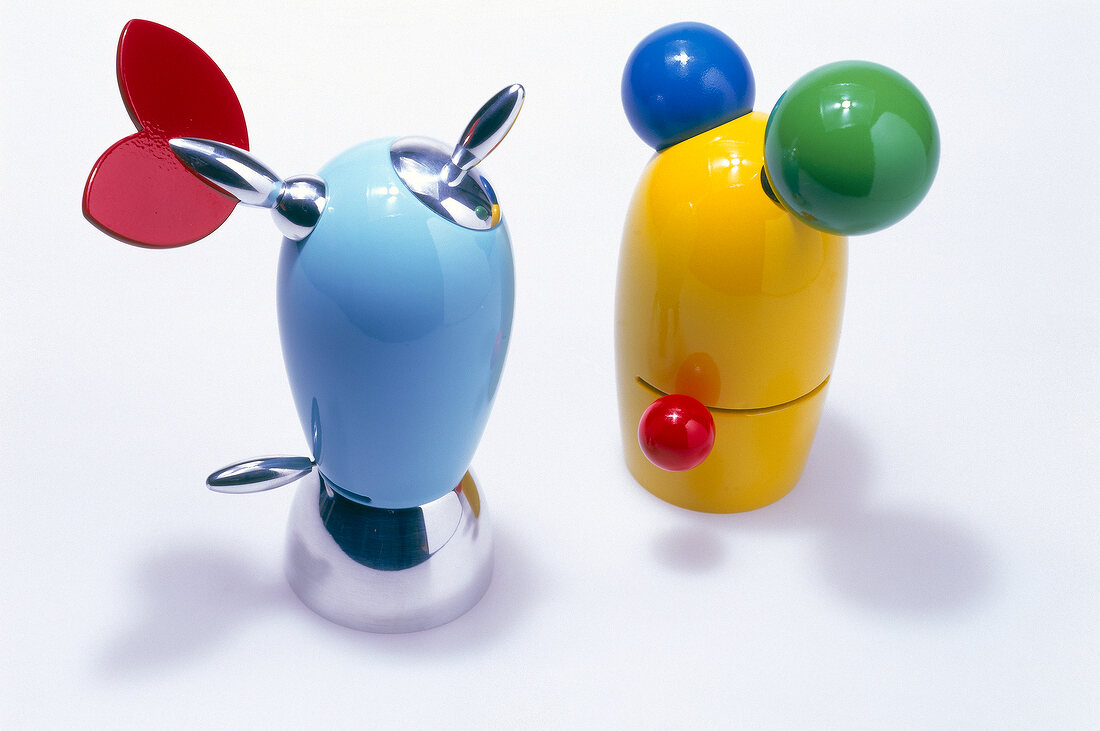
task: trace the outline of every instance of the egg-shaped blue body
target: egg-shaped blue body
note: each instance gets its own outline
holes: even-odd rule
[[[364,143],[340,155],[319,172],[328,187],[326,208],[313,232],[299,243],[284,239],[278,274],[278,314],[284,357],[296,407],[305,433],[314,445],[314,458],[327,484],[346,495],[377,508],[403,508],[426,504],[456,488],[469,466],[493,403],[509,341],[514,301],[514,275],[510,239],[504,223],[483,231],[469,230],[440,217],[415,198],[395,172],[389,156],[393,138]]]

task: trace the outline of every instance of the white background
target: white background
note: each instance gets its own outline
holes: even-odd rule
[[[852,727],[1096,727],[1098,720],[1100,306],[1097,226],[1098,11],[1095,3],[788,3],[488,2],[444,4],[353,2],[118,2],[59,5],[3,0],[0,13],[1,237],[0,727]],[[253,151],[282,174],[312,171],[364,138],[419,133],[451,141],[488,95],[514,80],[526,84],[529,99],[513,132],[486,165],[513,231],[518,285],[514,340],[495,409],[475,461],[498,539],[496,579],[481,604],[453,624],[419,634],[375,637],[318,619],[292,595],[281,575],[284,523],[292,489],[239,497],[210,494],[201,483],[211,469],[262,453],[307,453],[282,367],[273,300],[278,237],[265,212],[240,209],[208,240],[160,253],[116,244],[82,219],[79,199],[90,166],[108,145],[133,131],[114,81],[115,41],[128,18],[145,17],[179,29],[212,55],[233,82],[246,112]],[[762,111],[802,72],[843,57],[878,60],[911,77],[936,109],[943,139],[940,174],[922,207],[895,228],[853,241],[845,326],[825,414],[803,481],[787,499],[750,515],[697,515],[659,502],[632,481],[621,460],[613,381],[612,304],[620,231],[632,187],[651,152],[632,134],[619,105],[620,70],[634,44],[657,26],[689,18],[717,25],[741,43],[754,67]]]

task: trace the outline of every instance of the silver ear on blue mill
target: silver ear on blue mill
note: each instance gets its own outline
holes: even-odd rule
[[[462,615],[477,603],[490,585],[493,563],[492,540],[479,489],[469,469],[494,401],[510,339],[515,288],[511,242],[500,204],[479,165],[511,129],[523,104],[524,88],[516,83],[499,91],[474,115],[456,146],[417,136],[367,141],[337,156],[314,175],[279,176],[250,153],[239,103],[223,74],[203,51],[177,32],[149,21],[130,21],[119,40],[118,83],[139,130],[102,154],[86,183],[83,212],[96,227],[125,242],[155,249],[189,244],[215,231],[238,203],[270,209],[282,237],[276,290],[280,337],[295,407],[313,456],[270,456],[241,461],[210,474],[206,486],[223,494],[257,492],[299,483],[289,518],[286,564],[287,582],[310,609],[335,623],[372,632],[410,632],[437,626]]]

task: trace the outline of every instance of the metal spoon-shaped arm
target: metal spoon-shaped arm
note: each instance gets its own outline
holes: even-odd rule
[[[282,456],[272,456],[252,459],[230,465],[215,472],[207,478],[206,484],[211,491],[236,494],[256,492],[273,489],[293,482],[309,474],[313,468],[313,461],[306,457]]]
[[[173,138],[169,143],[176,156],[197,174],[234,196],[247,205],[266,208],[273,207],[277,196],[282,188],[282,179],[247,151],[221,142],[197,138]]]
[[[246,205],[271,209],[276,225],[286,237],[296,241],[305,238],[313,230],[325,208],[327,193],[324,181],[315,176],[293,176],[284,180],[247,151],[218,141],[196,138],[172,138],[169,143],[176,156],[194,172],[235,197]]]
[[[452,154],[450,163],[443,169],[443,178],[448,185],[455,186],[464,178],[467,171],[481,162],[505,137],[513,125],[521,109],[526,94],[521,84],[514,84],[503,89],[486,102],[471,119]]]

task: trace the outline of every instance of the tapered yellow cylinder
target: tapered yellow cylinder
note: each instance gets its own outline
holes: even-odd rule
[[[620,417],[626,462],[637,481],[660,498],[683,507],[707,512],[733,512],[754,509],[778,500],[797,483],[812,444],[839,341],[847,263],[847,239],[811,229],[767,197],[761,182],[766,115],[753,112],[655,154],[644,171],[628,213],[620,259],[616,309],[616,348]],[[716,437],[713,451],[699,467],[682,472],[666,472],[649,463],[638,446],[637,427],[643,411],[655,398],[668,393],[685,394],[701,401],[715,417]]]

